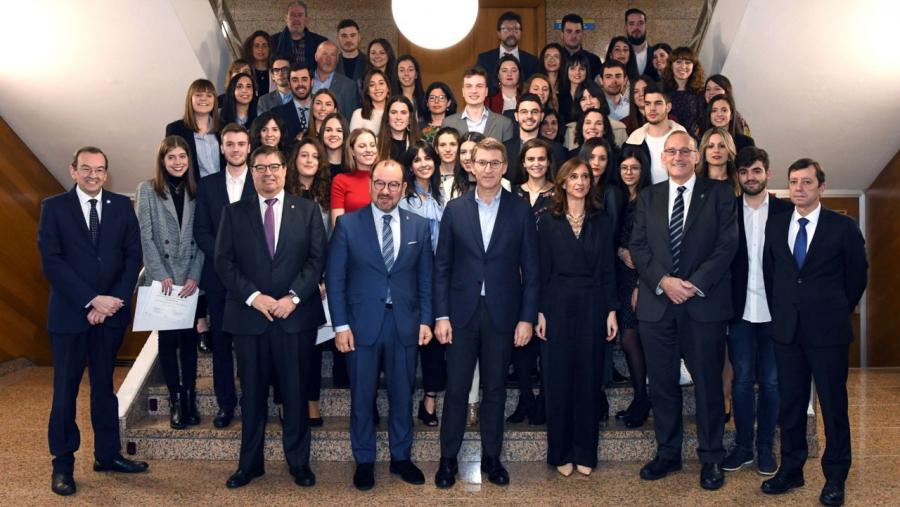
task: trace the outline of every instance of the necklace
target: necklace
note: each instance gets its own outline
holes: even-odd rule
[[[572,228],[574,235],[575,233],[576,238],[580,238],[580,234],[582,230],[583,222],[585,217],[585,213],[583,211],[579,216],[575,216],[570,213],[566,213],[567,220]]]

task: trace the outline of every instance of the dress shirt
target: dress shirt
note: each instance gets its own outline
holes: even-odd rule
[[[514,56],[517,60],[521,62],[518,46],[514,49],[510,51],[505,49],[501,43],[499,49],[499,53],[498,60],[504,56],[508,54]]]
[[[610,113],[609,115],[611,119],[622,120],[628,116],[630,112],[630,101],[625,95],[621,95],[618,105],[606,95],[606,101],[609,107]]]
[[[466,106],[461,113],[461,118],[466,121],[468,132],[476,132],[484,134],[486,127],[489,111],[487,107],[484,107],[480,120],[476,121],[471,118],[468,114],[468,109]]]
[[[300,115],[303,114],[305,116],[307,128],[308,128],[310,124],[309,120],[310,116],[311,100],[308,100],[306,104],[301,104],[295,97],[293,101],[295,106],[295,110],[299,119],[302,124],[304,119]],[[303,107],[303,111],[301,114],[301,109]]]
[[[401,228],[400,221],[399,207],[395,206],[390,212],[386,213],[373,204],[370,204],[373,214],[373,218],[379,244],[379,253],[382,248],[384,215],[392,215],[390,223],[392,233],[393,247],[393,257],[396,262],[400,247],[400,232]]]
[[[416,195],[409,197],[402,197],[399,204],[400,208],[413,213],[429,221],[432,238],[432,250],[436,251],[439,236],[440,222],[443,213],[444,205],[437,202],[433,195],[422,188],[418,182],[414,182]],[[453,176],[448,174],[451,188],[452,188]],[[443,196],[447,196],[450,192],[442,188]],[[446,202],[446,198],[442,197],[442,201]]]
[[[489,204],[481,199],[476,188],[474,196],[478,210],[481,233],[485,252],[489,246],[498,213],[500,200],[503,189],[499,188]],[[481,296],[485,296],[485,283],[483,280],[481,292]]]
[[[769,211],[769,196],[766,192],[763,203],[756,209],[749,206],[746,201],[746,196],[742,199],[748,262],[749,261],[746,300],[742,316],[743,320],[753,323],[763,323],[772,321],[767,302],[762,265],[763,250],[765,239],[765,228]]]
[[[240,176],[234,177],[226,170],[226,187],[229,203],[233,203],[239,201],[243,192],[243,190],[248,171],[246,165]]]
[[[293,94],[289,91],[288,93],[282,93],[278,91],[279,96],[281,97],[282,103],[282,104],[286,104],[290,102],[293,98]]]
[[[800,227],[798,220],[801,218],[805,218],[810,221],[806,224],[807,244],[807,257],[809,254],[809,246],[812,242],[819,218],[821,210],[821,204],[820,202],[814,210],[804,217],[801,216],[795,208],[792,215],[788,233],[788,245],[791,252],[794,250],[794,244]]]
[[[274,240],[275,250],[277,253],[277,246],[280,233],[280,228],[282,216],[283,205],[285,193],[283,189],[273,197],[278,200],[273,204],[274,224]],[[266,210],[269,205],[265,202],[268,198],[258,194],[258,199],[261,223],[264,223]],[[262,292],[256,291],[247,298],[246,303],[248,306],[252,306],[252,301]],[[269,295],[272,297],[277,297],[274,295]]]
[[[631,50],[635,55],[636,64],[639,75],[644,74],[648,64],[649,44],[646,40],[642,51],[637,51],[634,46],[631,46]]]
[[[685,189],[682,194],[684,206],[682,220],[682,227],[687,223],[690,204],[691,200],[692,192],[696,182],[696,175],[692,174],[689,180],[682,184],[678,184],[670,179],[669,182],[667,222],[667,228],[671,221],[675,201],[678,195],[678,187],[684,185]],[[661,295],[664,291],[662,290],[661,285],[658,285],[655,291],[657,295]],[[700,289],[695,287],[697,291],[697,295],[701,297],[705,297],[705,295]]]
[[[219,154],[220,152],[219,143],[214,134],[211,133],[201,134],[195,131],[194,136],[200,175],[201,178],[220,171],[220,161]]]
[[[313,95],[321,89],[330,89],[334,76],[335,72],[333,71],[328,75],[326,79],[320,81],[318,72],[313,72],[312,86],[311,95]]]
[[[76,186],[76,192],[80,205],[88,230],[90,230],[90,212],[91,208],[90,199],[97,199],[96,210],[99,218],[102,223],[102,205],[103,201],[102,199],[103,193],[102,188],[96,197],[92,197]]]

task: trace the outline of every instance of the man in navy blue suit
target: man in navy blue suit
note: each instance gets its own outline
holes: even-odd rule
[[[148,469],[148,464],[122,458],[118,421],[118,405],[112,382],[115,359],[130,318],[130,302],[142,261],[139,226],[129,197],[102,190],[107,177],[108,159],[99,148],[83,147],[75,152],[69,171],[76,184],[70,191],[43,200],[38,233],[38,243],[42,258],[42,269],[51,287],[47,325],[54,357],[54,387],[48,434],[50,451],[53,456],[52,491],[63,496],[74,494],[77,489],[73,478],[74,454],[80,446],[80,432],[75,420],[77,395],[85,366],[90,363],[91,419],[94,432],[94,470],[130,473],[142,472]]]
[[[513,346],[522,347],[530,341],[537,315],[539,285],[537,235],[534,217],[527,202],[502,189],[501,179],[507,168],[506,148],[499,140],[487,138],[476,146],[474,153],[475,190],[449,202],[442,217],[435,259],[434,288],[435,335],[441,343],[446,344],[447,382],[441,431],[441,458],[434,482],[440,488],[453,487],[458,470],[457,459],[465,430],[466,408],[476,359],[479,363],[482,392],[480,420],[482,451],[481,469],[492,483],[503,486],[509,483],[509,475],[499,460],[502,447],[506,395],[505,378]]]
[[[391,459],[390,470],[410,484],[424,484],[424,475],[411,461],[413,426],[411,412],[418,346],[428,344],[432,337],[432,260],[430,227],[427,221],[397,207],[406,190],[403,167],[393,159],[377,163],[371,174],[370,188],[372,204],[338,218],[330,245],[326,273],[331,318],[336,332],[336,348],[346,354],[351,386],[351,444],[357,467],[353,481],[358,490],[367,490],[373,488],[376,438],[372,410],[378,384],[379,364],[383,359],[390,403],[389,432]]]

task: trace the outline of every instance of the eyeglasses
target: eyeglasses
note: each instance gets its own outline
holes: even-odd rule
[[[519,115],[525,115],[538,116],[542,113],[540,109],[521,109],[517,111]]]
[[[84,175],[104,175],[107,173],[107,169],[103,167],[92,168],[88,166],[82,166],[77,168],[78,172]]]
[[[428,101],[431,102],[438,103],[447,100],[447,96],[441,95],[433,95],[428,97]]]
[[[481,159],[483,160],[475,160],[474,162],[476,166],[483,170],[489,166],[493,169],[499,169],[504,162],[501,160],[490,160],[490,161]]]
[[[396,181],[386,182],[382,180],[373,180],[373,186],[376,190],[381,191],[387,187],[390,192],[396,192],[400,190],[402,183]]]
[[[285,74],[289,72],[290,68],[289,66],[286,66],[277,68],[273,67],[271,71],[275,74]]]
[[[517,33],[521,31],[521,27],[501,27],[500,31],[506,33]]]
[[[665,154],[671,157],[678,155],[684,156],[688,156],[697,151],[697,150],[689,148],[683,148],[677,149],[673,148],[669,148],[664,150]]]
[[[261,164],[252,166],[254,171],[259,174],[264,174],[267,170],[272,173],[276,173],[282,169],[283,164],[278,163],[268,164],[269,165]]]

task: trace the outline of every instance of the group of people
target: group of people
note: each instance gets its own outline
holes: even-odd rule
[[[465,427],[480,422],[483,471],[494,485],[510,483],[501,457],[505,421],[547,425],[547,461],[563,475],[590,474],[597,465],[600,425],[610,416],[604,388],[609,381],[610,344],[618,338],[625,353],[635,396],[627,409],[615,414],[627,427],[641,427],[653,411],[658,455],[639,472],[642,479],[658,480],[682,468],[682,359],[693,379],[702,488],[719,489],[725,473],[755,462],[766,493],[779,494],[803,484],[810,378],[816,382],[828,442],[822,461],[827,481],[819,500],[828,505],[842,504],[851,455],[846,386],[851,313],[865,289],[867,267],[863,239],[854,221],[820,206],[826,175],[815,160],[801,158],[787,169],[792,206],[765,191],[770,173],[768,153],[756,146],[735,106],[731,83],[720,74],[706,79],[691,49],[647,44],[646,13],[636,8],[625,12],[625,36],[612,38],[604,60],[581,47],[582,19],[573,13],[562,18],[561,44],[548,44],[537,58],[518,47],[523,21],[515,12],[502,13],[497,22],[498,48],[484,52],[463,75],[459,105],[450,85],[438,81],[423,89],[417,60],[409,54],[396,58],[388,41],[375,38],[361,54],[359,25],[350,19],[338,23],[336,43],[308,30],[306,3],[293,0],[287,8],[283,33],[254,32],[245,42],[245,58],[232,64],[224,97],[209,80],[197,79],[188,89],[182,118],[169,124],[157,152],[154,177],[138,186],[136,215],[128,199],[103,189],[110,165],[100,148],[82,147],[71,160],[72,190],[44,201],[38,235],[44,269],[51,286],[49,325],[56,369],[49,435],[53,461],[52,490],[60,495],[74,494],[73,463],[79,441],[74,402],[86,360],[90,364],[96,470],[143,472],[148,465],[121,457],[111,374],[135,284],[161,282],[163,293],[185,297],[202,290],[197,328],[159,332],[159,361],[170,396],[170,426],[176,430],[201,423],[196,398],[198,335],[213,354],[217,428],[230,425],[239,400],[242,418],[240,464],[225,486],[239,488],[265,472],[263,453],[270,386],[282,420],[284,455],[297,485],[311,487],[310,427],[323,424],[318,408],[323,347],[334,347],[334,384],[350,386],[354,485],[362,491],[373,488],[379,380],[383,372],[389,396],[390,471],[413,485],[426,481],[411,459],[413,394],[419,357],[424,391],[417,415],[424,425],[440,427],[440,462],[434,481],[440,489],[454,486]],[[521,395],[514,414],[504,417],[510,363]],[[733,397],[735,447],[723,449],[727,397]],[[326,323],[326,308],[336,336],[331,344],[316,346],[317,329]],[[781,426],[781,467],[773,451],[776,423]],[[236,395],[233,356],[240,376],[241,396]],[[445,391],[440,417],[434,400]],[[540,366],[538,394],[531,373]]]

